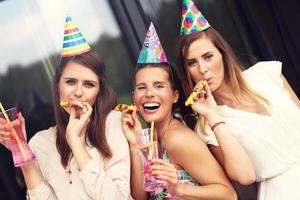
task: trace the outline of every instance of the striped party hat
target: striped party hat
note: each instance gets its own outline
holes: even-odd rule
[[[154,26],[152,22],[151,22],[144,41],[142,49],[139,55],[137,63],[139,64],[156,63],[163,63],[168,62],[162,46]]]
[[[69,57],[87,52],[91,50],[90,46],[89,45],[86,41],[82,34],[79,30],[76,24],[69,15],[68,17],[67,15],[66,20],[64,34],[63,44],[63,48],[61,56],[64,57]]]
[[[182,14],[181,35],[188,35],[194,32],[201,31],[202,31],[210,27],[209,23],[208,22],[192,1],[193,0],[183,0],[182,7]]]

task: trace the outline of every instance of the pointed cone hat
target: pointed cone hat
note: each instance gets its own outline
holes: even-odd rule
[[[63,43],[63,48],[61,56],[64,57],[70,57],[76,55],[77,55],[90,51],[91,49],[89,45],[86,41],[82,34],[75,23],[70,16],[67,16],[66,18],[64,34]]]
[[[182,7],[182,16],[181,31],[180,35],[188,35],[195,32],[200,31],[202,31],[210,27],[209,23],[208,22],[203,15],[192,1],[193,0],[183,0]]]
[[[168,62],[163,48],[161,44],[158,36],[154,26],[152,22],[151,22],[144,41],[142,49],[139,55],[137,63],[139,64],[156,63],[163,63]]]

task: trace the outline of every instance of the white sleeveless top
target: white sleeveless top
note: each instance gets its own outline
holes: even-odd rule
[[[271,116],[263,115],[231,108],[227,106],[218,106],[221,117],[225,121],[228,128],[231,133],[246,150],[254,166],[257,178],[257,181],[261,182],[259,193],[259,200],[271,200],[300,199],[300,110],[290,98],[287,92],[283,88],[283,83],[280,77],[282,64],[276,61],[271,61],[267,62],[260,62],[251,67],[243,72],[244,77],[251,87],[260,94],[267,98],[270,103],[269,110]],[[200,137],[208,144],[218,146],[216,138],[211,131],[208,137],[203,135]]]

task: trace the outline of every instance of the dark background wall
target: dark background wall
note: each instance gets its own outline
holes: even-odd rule
[[[249,30],[253,38],[254,44],[258,50],[258,55],[261,60],[279,60],[283,62],[283,73],[299,97],[300,95],[300,28],[299,24],[300,14],[300,1],[296,0],[287,0],[283,1],[279,0],[266,0],[262,1],[244,0],[239,3],[239,4]]]
[[[287,0],[283,1],[279,0],[193,0],[198,8],[202,11],[213,27],[217,29],[231,45],[242,62],[246,67],[250,66],[258,61],[269,60],[278,60],[283,62],[283,73],[298,96],[300,96],[300,28],[298,20],[300,19],[300,0]],[[171,1],[163,0],[109,0],[110,3],[115,13],[117,20],[127,42],[128,48],[131,51],[132,57],[136,60],[148,26],[151,20],[153,21],[168,57],[170,61],[175,61],[175,46],[179,35],[181,15],[181,0],[175,0]]]

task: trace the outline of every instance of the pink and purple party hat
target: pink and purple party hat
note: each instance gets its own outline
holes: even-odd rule
[[[90,51],[91,49],[89,45],[86,41],[82,34],[75,23],[70,16],[67,16],[66,18],[63,43],[63,48],[61,56],[64,57],[70,57],[76,55],[77,55]]]
[[[193,0],[183,0],[182,7],[182,14],[181,35],[188,35],[195,32],[200,31],[202,31],[210,27],[210,25],[203,15],[192,1]]]
[[[151,22],[144,41],[142,49],[139,55],[137,63],[139,64],[156,63],[163,63],[168,62],[162,46],[154,26],[152,22]]]

